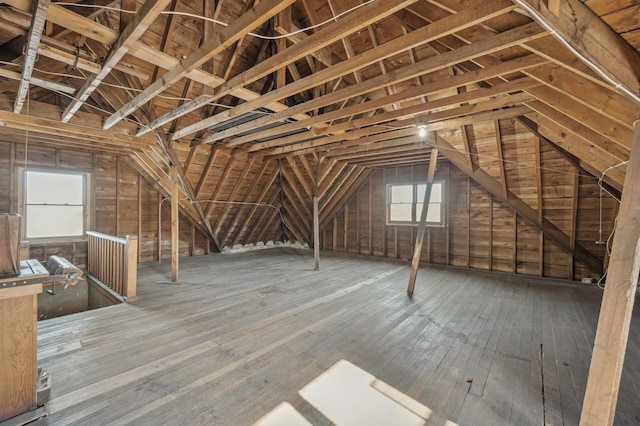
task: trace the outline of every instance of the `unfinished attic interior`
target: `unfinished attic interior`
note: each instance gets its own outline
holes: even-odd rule
[[[0,426],[29,424],[384,425],[636,425],[640,423],[640,333],[636,303],[640,255],[640,49],[640,0],[573,0],[0,0]],[[72,311],[70,297],[82,298],[86,308]]]

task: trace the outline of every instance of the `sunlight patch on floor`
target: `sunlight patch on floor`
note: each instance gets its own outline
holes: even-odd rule
[[[429,408],[349,362],[345,360],[340,360],[300,390],[299,394],[336,426],[391,425],[421,426],[425,424],[432,412]],[[256,426],[306,426],[311,424],[289,403],[283,402],[255,423]],[[455,426],[455,423],[448,421],[447,425]]]

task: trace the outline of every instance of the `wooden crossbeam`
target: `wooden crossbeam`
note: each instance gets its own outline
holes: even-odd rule
[[[44,27],[49,5],[51,0],[37,0],[32,15],[31,24],[26,45],[26,50],[23,62],[23,68],[20,82],[14,105],[14,113],[19,114],[22,110],[26,97],[27,99],[28,90],[37,55],[38,48]]]
[[[526,40],[542,36],[542,31],[536,24],[529,24],[497,35],[479,42],[435,57],[431,57],[417,63],[395,70],[391,78],[387,75],[377,76],[357,85],[348,87],[290,108],[289,112],[302,112],[325,106],[360,95],[425,74],[445,68],[468,58],[486,55],[505,48],[516,45]],[[452,87],[456,84],[462,85],[482,80],[484,78],[473,79],[480,76],[476,74],[462,75],[457,78],[435,82],[423,88],[415,88],[410,98],[420,97],[434,91]],[[408,93],[404,93],[382,98],[383,105],[387,105],[391,102],[406,100]],[[234,146],[248,141],[246,136],[233,141],[229,146]],[[304,126],[297,127],[309,127],[312,123],[303,119]],[[536,65],[547,60],[538,57]],[[366,109],[370,109],[373,104],[368,104]],[[206,138],[207,143],[215,138]]]
[[[602,260],[577,243],[574,250],[571,250],[569,238],[563,231],[546,219],[538,221],[538,212],[532,208],[525,202],[516,195],[509,191],[507,193],[507,198],[504,199],[502,185],[498,181],[481,168],[478,168],[474,171],[469,168],[465,155],[460,152],[442,137],[438,137],[436,141],[436,146],[441,149],[442,154],[453,164],[466,174],[468,175],[498,199],[502,201],[539,230],[543,231],[546,237],[568,253],[574,256],[594,271],[598,272],[602,272]]]
[[[503,108],[505,102],[510,103],[515,100],[511,97],[480,104],[470,105],[440,112],[426,117],[432,130],[441,130],[452,127],[490,120],[511,118],[531,111],[525,106],[519,106],[492,111],[474,113],[474,111],[485,111],[490,105],[501,104]],[[339,142],[354,140],[379,133],[380,140],[389,139],[393,137],[407,136],[411,130],[415,133],[415,129],[394,131],[383,133],[374,129],[363,128],[356,131],[330,137],[317,139],[293,145],[275,148],[265,151],[265,155],[279,155],[308,149],[322,147]],[[420,120],[414,119],[408,119],[404,121],[394,122],[392,126],[401,128],[414,125]],[[440,117],[441,121],[431,121],[430,118]]]
[[[375,2],[361,8],[355,13],[347,15],[344,19],[326,26],[304,40],[267,59],[223,84],[214,99],[222,97],[275,71],[285,65],[294,62],[320,47],[329,45],[339,39],[395,12],[417,0],[388,0],[383,3]],[[280,93],[293,84],[289,84],[282,89],[278,89],[230,110],[225,111],[179,130],[171,137],[175,140],[233,117],[238,116],[248,111],[267,105],[274,97],[275,93]],[[308,88],[309,77],[293,83],[296,87],[301,86]],[[288,95],[277,97],[282,98]]]
[[[50,4],[46,21],[65,27],[67,32],[71,31],[106,45],[111,45],[115,43],[119,35],[117,31],[94,21],[92,16],[86,17],[80,15],[55,4]],[[163,52],[145,43],[138,41],[131,49],[129,53],[139,59],[167,70],[179,65],[180,61],[171,55]],[[187,77],[206,86],[216,88],[226,80],[197,68],[188,73]],[[6,0],[3,2],[27,14],[31,12],[31,0]],[[241,88],[233,92],[233,96],[245,100],[250,100],[260,96],[257,92],[245,88]],[[267,107],[274,111],[282,111],[288,109],[285,105],[278,103],[272,103]],[[124,71],[144,79],[148,79],[147,75],[138,73],[133,69]],[[296,119],[305,119],[305,115],[296,115]],[[115,68],[121,70],[119,66]]]
[[[29,80],[30,84],[51,90],[58,91],[69,94],[74,94],[76,90],[75,88],[65,84],[60,83],[39,78],[32,75]],[[16,80],[21,82],[25,80],[22,74],[17,72],[11,71],[4,69],[0,69],[0,77],[7,78],[11,80]],[[15,107],[14,110],[15,113]]]
[[[265,22],[273,16],[292,4],[296,0],[264,0],[252,9],[241,16],[230,25],[219,32],[217,36],[205,41],[201,46],[185,59],[166,73],[162,77],[151,84],[134,98],[106,120],[103,127],[107,129],[133,112],[141,106],[192,71],[230,46],[252,30]]]
[[[543,21],[584,58],[586,63],[590,66],[594,65],[607,75],[612,81],[611,85],[621,92],[625,97],[630,95],[616,85],[620,84],[636,96],[633,102],[637,102],[640,95],[640,54],[587,6],[579,0],[567,0],[558,2],[559,10],[555,13],[549,9],[545,1],[539,0],[518,0],[514,2],[529,8],[535,12],[534,18]]]
[[[140,10],[136,14],[132,21],[126,27],[110,50],[98,73],[87,77],[82,87],[78,92],[75,98],[66,109],[61,118],[62,122],[68,122],[71,118],[90,96],[125,54],[127,54],[133,45],[144,33],[171,1],[172,0],[147,0]]]
[[[249,135],[236,138],[226,144],[231,147],[297,129],[306,128],[323,122],[360,114],[367,111],[372,111],[393,103],[418,98],[443,90],[475,83],[500,75],[507,74],[544,63],[545,59],[533,55],[529,55],[493,67],[463,74],[452,78],[435,81],[425,85],[407,89],[395,95],[365,102],[364,103],[296,122],[257,132],[253,132]],[[367,80],[365,89],[364,83],[358,86],[346,88],[299,105],[293,106],[285,113],[277,113],[269,115],[239,126],[236,129],[217,133],[204,140],[208,142],[216,141],[221,137],[228,137],[238,133],[258,129],[266,124],[287,119],[290,113],[310,111],[315,108],[329,105],[342,100],[351,98],[356,94],[366,93],[368,89],[372,87],[377,88],[389,84],[389,77],[382,76]],[[433,66],[439,66],[443,63],[448,64],[450,60],[453,64],[460,59],[449,56],[436,60],[430,58],[418,63],[418,67],[409,66],[402,69],[402,75],[398,69],[394,73],[394,81],[398,81],[414,74],[419,75],[433,71]],[[330,130],[334,133],[344,129],[347,124],[339,126],[332,125]],[[463,103],[464,96],[474,97],[473,91],[458,95]],[[402,113],[385,112],[386,117],[395,118]],[[426,107],[432,103],[424,103]],[[369,119],[376,120],[375,116]],[[520,82],[525,83],[526,79]],[[418,104],[417,109],[421,108]]]

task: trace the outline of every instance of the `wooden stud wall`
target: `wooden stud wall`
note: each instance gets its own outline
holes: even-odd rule
[[[158,190],[136,172],[125,157],[119,157],[102,154],[94,154],[32,145],[28,147],[28,167],[55,170],[87,172],[91,174],[92,211],[93,211],[91,230],[119,236],[132,235],[139,235],[139,258],[141,262],[158,260]],[[0,212],[18,212],[14,194],[17,190],[15,169],[12,165],[19,167],[24,165],[25,152],[24,145],[1,142],[0,147]],[[31,257],[46,261],[50,255],[59,255],[67,258],[75,264],[85,267],[87,255],[87,246],[85,241],[45,243],[34,241],[30,244]],[[181,256],[203,254],[207,252],[207,239],[198,231],[191,233],[191,223],[181,216],[180,252]],[[162,234],[163,245],[170,244],[170,224],[164,220],[169,220],[168,203],[164,203]],[[163,258],[170,255],[170,250],[163,250]]]
[[[425,262],[519,274],[536,275],[564,279],[599,278],[597,271],[592,271],[580,262],[572,260],[570,255],[550,241],[541,237],[536,227],[515,213],[513,209],[497,199],[466,175],[446,161],[439,161],[435,179],[446,181],[446,214],[448,227],[427,227],[421,260]],[[416,226],[385,226],[386,184],[419,181],[426,175],[426,164],[375,169],[321,232],[323,250],[374,255],[409,260],[415,238]],[[574,190],[571,186],[575,181],[571,171],[573,167],[543,146],[543,162],[555,171],[542,171],[543,189],[542,197],[544,214],[567,234],[571,229],[571,209]],[[599,192],[596,180],[581,172],[578,181],[577,214],[574,222],[576,241],[603,257],[605,247],[594,244],[598,237]],[[520,172],[506,167],[508,182],[518,182],[520,187],[510,186],[509,190],[517,193],[531,205],[537,208],[536,181],[521,172],[522,178],[515,176]],[[603,238],[609,235],[617,203],[607,194],[603,198]],[[509,154],[509,137],[503,137],[506,158]],[[566,166],[567,173],[558,173],[559,166]],[[533,159],[534,149],[532,140],[530,152]],[[495,177],[500,180],[499,170]]]

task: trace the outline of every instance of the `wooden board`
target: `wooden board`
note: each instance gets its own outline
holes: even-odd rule
[[[420,290],[409,303],[404,292],[409,267],[408,262],[323,251],[322,271],[313,271],[313,250],[272,249],[233,255],[214,255],[181,259],[181,281],[170,284],[170,263],[141,265],[137,302],[44,321],[39,324],[39,355],[56,381],[52,391],[50,423],[163,424],[177,419],[187,424],[252,424],[282,402],[288,402],[312,424],[328,425],[327,419],[299,396],[298,391],[341,359],[345,359],[432,410],[430,422],[444,425],[447,419],[461,425],[513,424],[538,425],[556,418],[555,424],[578,424],[577,396],[584,391],[601,290],[556,281],[430,265],[419,272],[417,282]],[[631,361],[625,365],[617,415],[618,422],[633,424],[640,411],[637,404],[640,369]],[[629,342],[629,359],[640,357],[640,333],[632,327]],[[544,376],[541,372],[541,344]],[[541,390],[546,389],[544,406]]]

